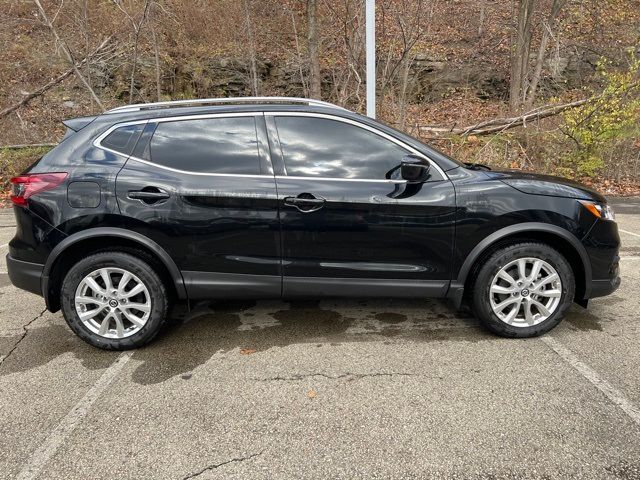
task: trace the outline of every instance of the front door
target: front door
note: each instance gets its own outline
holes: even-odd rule
[[[283,272],[283,295],[441,296],[445,294],[450,278],[454,231],[455,196],[452,184],[433,163],[429,180],[420,184],[410,184],[399,178],[399,166],[403,156],[416,151],[389,136],[370,127],[339,117],[327,115],[282,113],[267,116],[272,158],[276,164],[276,177],[282,234]]]
[[[142,233],[163,247],[176,262],[182,273],[190,298],[279,297],[281,293],[280,238],[275,181],[269,158],[263,114],[224,114],[182,118],[155,119],[148,123],[131,156],[117,177],[116,188],[119,205],[128,229]]]

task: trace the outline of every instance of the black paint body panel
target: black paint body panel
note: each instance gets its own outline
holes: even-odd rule
[[[18,228],[9,246],[11,276],[19,287],[35,290],[33,279],[42,266],[42,293],[50,306],[57,287],[49,274],[55,260],[88,239],[98,240],[105,249],[122,239],[142,245],[160,259],[169,272],[179,298],[279,297],[308,296],[434,296],[461,299],[471,267],[486,248],[508,237],[561,239],[573,249],[584,273],[583,298],[611,293],[619,285],[618,262],[619,238],[616,223],[597,219],[576,199],[604,202],[604,197],[570,181],[513,172],[488,172],[467,168],[414,139],[370,119],[346,111],[317,107],[252,105],[242,106],[172,108],[106,115],[73,123],[78,128],[26,172],[68,172],[67,178],[59,187],[31,196],[28,208],[14,206]],[[432,159],[432,176],[424,183],[287,177],[280,149],[277,129],[267,113],[273,110],[333,115],[374,127]],[[230,113],[255,116],[260,175],[207,175],[162,168],[149,162],[149,140],[159,117]],[[125,122],[147,123],[133,151],[134,158],[99,148],[92,143],[112,126]],[[304,213],[284,199],[306,193],[325,200],[320,209]],[[148,203],[131,195],[139,190],[167,196]]]

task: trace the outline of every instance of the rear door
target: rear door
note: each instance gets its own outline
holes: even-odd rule
[[[404,155],[418,152],[394,138],[369,126],[338,116],[307,113],[266,113],[277,184],[282,230],[283,258],[283,295],[443,296],[450,281],[455,215],[455,194],[452,184],[435,163],[431,162],[431,175],[426,183],[410,184],[400,178],[399,167]]]
[[[140,233],[154,240],[170,254],[182,272],[190,298],[221,298],[252,296],[263,297],[281,296],[280,240],[276,186],[270,161],[263,114],[241,113],[155,119],[147,124],[131,156],[117,177],[116,192],[122,215],[123,227]]]

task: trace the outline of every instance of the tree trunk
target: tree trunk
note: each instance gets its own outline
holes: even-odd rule
[[[308,98],[309,92],[306,80],[303,71],[303,65],[298,32],[296,24],[295,15],[293,11],[294,10],[290,10],[290,16],[291,16],[295,42],[298,67],[300,77],[300,81],[302,85],[303,91],[303,95]]]
[[[512,51],[509,99],[509,107],[512,112],[519,110],[524,100],[529,62],[529,57],[532,33],[531,30],[532,19],[536,0],[517,0],[518,8],[517,26],[512,47]]]
[[[477,35],[479,39],[480,38],[484,35],[485,24],[486,10],[486,0],[480,0],[480,7],[479,18]]]
[[[321,77],[319,59],[319,36],[317,28],[317,0],[307,0],[307,14],[308,36],[309,73],[309,96],[312,98],[321,99]]]
[[[150,25],[153,45],[155,65],[156,94],[157,100],[158,102],[161,101],[162,84],[161,83],[161,70],[159,48],[156,30],[156,11],[157,5],[153,1],[151,7],[150,5],[148,16],[149,16],[148,20]]]
[[[533,104],[537,91],[538,84],[541,77],[542,70],[546,55],[546,51],[553,27],[560,12],[564,4],[564,0],[553,0],[551,11],[546,25],[543,25],[543,29],[541,41],[537,55],[535,68],[526,94],[525,107],[530,108]]]
[[[253,97],[258,95],[258,81],[256,59],[256,51],[250,15],[250,11],[249,0],[244,0],[245,18],[250,60],[250,69],[252,93]]]
[[[407,109],[407,99],[409,79],[410,69],[416,55],[407,55],[404,60],[402,72],[400,94],[400,112],[399,125],[401,130],[404,130],[406,125]]]

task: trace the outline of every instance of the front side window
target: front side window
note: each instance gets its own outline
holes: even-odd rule
[[[256,128],[254,116],[241,117],[214,118],[159,122],[150,143],[150,157],[152,162],[159,165],[181,170],[200,173],[260,174],[260,166]]]
[[[279,116],[275,119],[287,173],[292,176],[338,178],[349,179],[382,179],[389,178],[390,173],[397,169],[405,155],[409,152],[395,143],[368,130],[341,121],[314,117],[290,116]]]

